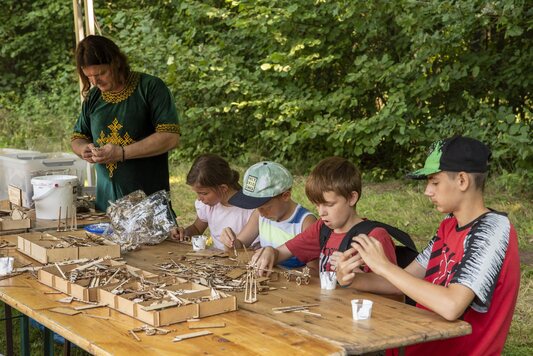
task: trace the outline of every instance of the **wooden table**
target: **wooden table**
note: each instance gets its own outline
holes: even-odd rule
[[[313,277],[310,284],[298,286],[294,281],[288,282],[283,278],[269,284],[278,289],[265,295],[258,295],[258,302],[251,304],[242,303],[243,293],[236,293],[240,304],[238,311],[202,319],[206,321],[221,321],[226,323],[226,328],[212,329],[213,335],[182,341],[175,344],[171,341],[175,335],[195,331],[187,329],[187,323],[175,324],[166,328],[177,330],[165,336],[149,336],[139,333],[142,341],[137,343],[126,331],[143,324],[139,321],[114,311],[110,311],[112,320],[94,319],[83,314],[68,316],[54,313],[47,310],[60,305],[55,301],[65,295],[45,295],[44,291],[52,290],[28,275],[21,275],[0,282],[0,299],[91,353],[98,354],[165,354],[169,353],[194,354],[205,352],[216,354],[226,353],[253,354],[294,353],[303,354],[360,354],[395,347],[399,347],[426,341],[442,339],[468,334],[472,331],[468,323],[461,321],[449,322],[437,315],[378,295],[358,293],[351,289],[320,290],[318,278]],[[154,264],[162,262],[190,250],[190,246],[166,242],[159,245],[145,247],[138,251],[128,253],[124,256],[129,264],[150,271],[157,271]],[[374,301],[371,319],[364,321],[354,321],[351,316],[350,300],[363,298]],[[298,313],[274,314],[271,308],[317,302],[318,306],[311,308],[311,312],[320,313],[322,317]],[[92,314],[109,315],[108,307],[85,311]]]

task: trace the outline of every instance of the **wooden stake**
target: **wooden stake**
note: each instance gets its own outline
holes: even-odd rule
[[[61,206],[59,206],[58,221],[57,231],[59,232],[60,231],[61,221]]]
[[[176,342],[191,338],[203,336],[213,334],[211,331],[201,331],[199,332],[190,333],[186,334],[178,335],[173,339],[173,342]]]
[[[133,330],[128,330],[128,331],[136,340],[140,342],[141,340],[135,333]]]
[[[66,208],[65,223],[64,231],[67,231],[68,227],[68,205]]]

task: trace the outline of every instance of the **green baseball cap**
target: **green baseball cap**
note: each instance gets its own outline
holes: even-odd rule
[[[488,171],[488,165],[491,155],[491,151],[484,143],[472,138],[460,136],[456,136],[444,140],[440,140],[432,144],[429,155],[426,160],[424,167],[407,175],[407,178],[418,179],[423,179],[431,175],[442,171],[476,173],[483,173]]]
[[[290,172],[284,167],[277,163],[269,161],[262,161],[251,166],[245,173],[243,180],[243,188],[229,199],[229,204],[246,209],[254,209],[261,206],[276,196],[290,189],[293,183],[293,178]]]

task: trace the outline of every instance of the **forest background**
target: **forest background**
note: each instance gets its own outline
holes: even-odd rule
[[[531,217],[533,178],[532,92],[533,78],[533,6],[530,0],[483,1],[469,0],[328,1],[324,0],[115,0],[94,0],[98,32],[113,39],[128,56],[133,69],[162,77],[175,97],[181,119],[181,147],[171,153],[171,163],[180,172],[186,172],[182,165],[201,153],[216,152],[242,168],[260,159],[276,160],[303,176],[321,159],[334,154],[351,159],[362,168],[366,182],[390,181],[421,165],[431,141],[461,133],[487,142],[492,150],[493,193],[514,215],[526,263],[523,267],[521,295],[530,301],[533,276],[531,246],[533,235]],[[69,151],[70,134],[81,107],[74,59],[75,41],[71,0],[2,0],[0,16],[0,147]],[[524,354],[532,351],[531,303],[525,302],[513,324],[511,344],[506,346],[506,353]]]

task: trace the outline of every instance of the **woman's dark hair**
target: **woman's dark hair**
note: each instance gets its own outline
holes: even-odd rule
[[[86,97],[90,88],[90,82],[83,72],[83,68],[88,66],[106,64],[110,65],[114,82],[118,84],[124,84],[128,78],[130,72],[130,68],[127,57],[123,54],[115,43],[106,37],[94,35],[90,35],[83,39],[78,45],[76,51],[76,62],[77,70],[83,84],[82,95]]]
[[[196,185],[204,187],[216,188],[224,183],[236,190],[240,190],[241,186],[239,183],[239,173],[231,168],[226,160],[219,156],[214,154],[202,154],[195,159],[186,177],[186,183],[191,186]]]

